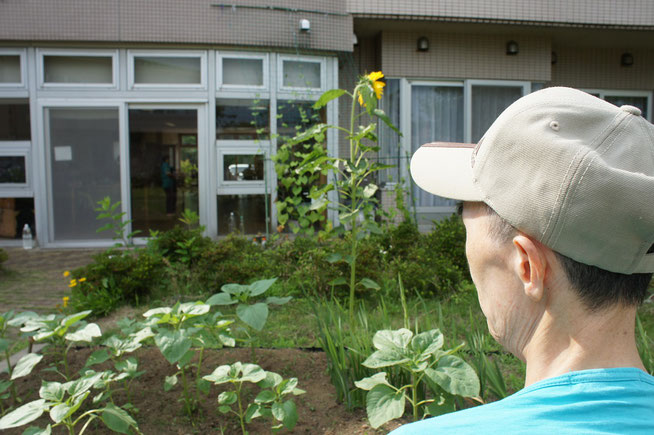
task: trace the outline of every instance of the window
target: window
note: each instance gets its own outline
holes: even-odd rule
[[[223,53],[219,52],[217,55],[217,88],[220,90],[237,90],[268,89],[268,55],[264,54],[238,53]]]
[[[279,69],[281,72],[279,79],[280,89],[285,90],[291,90],[320,91],[325,89],[325,63],[320,59],[308,57],[288,57],[280,56],[279,61]]]
[[[164,86],[191,87],[202,88],[206,87],[206,75],[205,68],[207,55],[203,52],[154,52],[150,53],[130,52],[130,83],[132,87],[159,87]]]
[[[477,143],[495,120],[506,108],[523,95],[523,87],[509,86],[477,85],[473,85],[471,90],[472,96],[471,118],[472,126],[471,139],[472,143]]]
[[[22,230],[25,224],[29,224],[33,237],[36,236],[34,213],[34,202],[33,198],[12,197],[4,197],[0,199],[0,239],[20,239],[22,236]]]
[[[223,154],[223,181],[264,181],[264,159],[262,154]]]
[[[118,68],[117,63],[117,50],[99,50],[90,52],[74,50],[51,50],[45,49],[37,51],[39,58],[39,84],[43,87],[69,87],[73,86],[80,87],[117,87]]]
[[[0,184],[27,184],[26,167],[26,156],[0,156]]]
[[[216,103],[216,140],[263,140],[269,137],[269,100],[245,99],[218,99]]]
[[[31,140],[29,99],[0,99],[0,141],[28,141]]]
[[[21,64],[21,59],[20,55],[6,55],[0,53],[0,84],[14,84],[19,85],[22,83]]]
[[[241,231],[245,234],[266,233],[266,214],[265,195],[261,194],[237,194],[235,195],[219,195],[217,199],[218,215],[218,235],[226,235],[234,231]]]
[[[652,104],[652,93],[648,91],[636,91],[614,90],[583,89],[584,91],[615,105],[619,107],[623,105],[630,105],[640,109],[643,117],[651,122]]]

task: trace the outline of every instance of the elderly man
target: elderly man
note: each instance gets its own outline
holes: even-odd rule
[[[411,173],[418,186],[434,194],[463,201],[463,219],[467,233],[466,249],[470,270],[491,335],[526,364],[525,388],[500,401],[403,426],[394,434],[469,433],[481,434],[504,433],[591,433],[654,434],[654,378],[646,373],[636,346],[634,328],[636,311],[645,296],[654,268],[654,126],[642,118],[639,108],[628,106],[617,107],[580,91],[567,88],[548,88],[523,97],[502,113],[477,145],[437,143],[423,145],[412,158]]]

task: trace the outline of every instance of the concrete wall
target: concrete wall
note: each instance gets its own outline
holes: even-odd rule
[[[280,8],[310,10],[311,12],[263,9],[263,2],[254,0],[232,0],[224,3],[207,0],[1,0],[0,5],[0,41],[76,41],[99,42],[147,42],[185,44],[214,44],[243,46],[272,47],[333,51],[352,51],[352,18],[345,13],[345,0],[285,0],[273,2],[275,7]],[[299,20],[304,18],[311,21],[311,32],[299,32]]]

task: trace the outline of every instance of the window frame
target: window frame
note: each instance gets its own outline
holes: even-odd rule
[[[606,101],[605,97],[645,97],[647,100],[647,115],[646,119],[651,123],[653,118],[652,112],[653,108],[653,92],[651,91],[609,89],[585,88],[580,89],[590,94],[598,94],[601,99]]]
[[[270,57],[268,53],[260,53],[221,51],[216,51],[216,88],[217,92],[232,91],[259,92],[270,92]],[[224,58],[231,59],[254,60],[262,60],[262,86],[250,85],[235,85],[223,83],[223,72],[222,63]]]
[[[262,143],[257,145],[247,145],[239,144],[238,141],[221,141],[223,146],[217,147],[217,195],[244,194],[265,194],[265,190],[266,180],[242,180],[230,181],[224,180],[224,155],[262,155],[264,160],[264,177],[269,174],[265,167],[268,163],[270,154],[269,141],[262,141]],[[260,145],[267,143],[266,147]]]
[[[326,91],[327,73],[326,58],[318,56],[309,56],[287,55],[280,54],[277,58],[277,88],[280,93],[286,92],[295,95],[299,93],[305,97],[299,97],[297,96],[293,99],[311,99],[310,95],[317,95],[316,99],[324,92]],[[284,61],[291,61],[316,63],[320,64],[320,85],[318,88],[296,87],[284,86]]]
[[[204,50],[128,50],[127,55],[128,89],[131,90],[171,90],[180,89],[207,90],[207,52]],[[135,57],[156,57],[179,58],[200,58],[200,83],[191,84],[169,83],[135,83]]]
[[[0,198],[23,197],[33,197],[32,157],[31,150],[31,142],[27,141],[0,141],[0,157],[24,157],[25,161],[25,183],[0,183]]]
[[[36,51],[37,63],[37,87],[40,89],[70,89],[72,88],[118,90],[119,86],[120,69],[119,66],[119,49],[98,49],[94,50],[38,48]],[[112,60],[112,83],[57,83],[45,82],[45,65],[44,61],[46,56],[89,57],[110,57]]]
[[[22,90],[27,89],[26,49],[22,49],[2,48],[0,51],[0,56],[12,56],[19,55],[20,75],[20,82],[16,82],[6,83],[0,82],[0,91],[20,89]]]

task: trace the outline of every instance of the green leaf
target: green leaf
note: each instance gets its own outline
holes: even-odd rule
[[[75,323],[91,314],[92,312],[91,310],[87,310],[81,312],[70,315],[66,317],[61,321],[61,325],[67,327],[69,327]]]
[[[25,430],[22,435],[51,435],[51,426],[47,425],[45,429],[42,429],[38,427],[32,426]]]
[[[206,304],[211,306],[216,305],[229,305],[236,304],[238,301],[231,299],[230,294],[223,292],[212,295],[208,300],[207,298]]]
[[[11,380],[13,380],[30,374],[36,364],[41,361],[44,355],[39,355],[34,353],[30,353],[23,356],[17,363],[12,373]]]
[[[178,383],[178,379],[176,374],[171,376],[166,376],[164,382],[164,391],[169,391]]]
[[[429,368],[425,370],[425,375],[432,381],[437,384],[447,392],[451,394],[467,397],[474,397],[479,395],[480,385],[476,372],[466,363],[461,358],[451,355],[446,355],[439,359],[436,369]]]
[[[218,367],[209,375],[205,376],[202,378],[215,384],[222,384],[230,381],[232,378],[230,375],[230,371],[231,367],[228,365],[223,365]]]
[[[276,396],[274,392],[269,390],[265,390],[263,391],[262,391],[255,397],[254,402],[255,404],[269,403],[273,402],[275,400]]]
[[[161,307],[157,308],[151,309],[142,314],[144,317],[148,318],[156,315],[163,314],[167,314],[171,312],[173,310],[169,307]]]
[[[371,183],[366,186],[365,187],[363,191],[363,195],[365,199],[372,197],[378,189],[378,186],[372,183]]]
[[[197,382],[197,387],[199,391],[205,394],[209,394],[211,387],[211,383],[203,379],[198,379]]]
[[[403,392],[397,392],[387,385],[379,384],[372,389],[367,395],[366,400],[366,406],[368,418],[372,427],[376,429],[387,422],[400,417],[403,415],[405,406],[405,397]]]
[[[245,323],[258,331],[262,330],[266,322],[268,314],[268,306],[264,303],[257,303],[251,306],[243,305],[239,305],[236,310],[237,317]]]
[[[382,288],[376,282],[368,278],[364,278],[359,282],[366,288],[375,290],[379,290]]]
[[[11,381],[7,380],[0,380],[0,394],[7,390],[13,383]]]
[[[292,298],[292,296],[288,296],[286,297],[268,297],[266,300],[266,304],[270,304],[281,305],[288,303]]]
[[[104,374],[104,372],[96,373],[90,370],[86,375],[72,382],[66,384],[68,392],[72,396],[80,396],[85,393],[89,390],[99,381],[100,381]]]
[[[178,362],[186,353],[191,347],[191,341],[183,331],[175,331],[161,330],[155,337],[155,342],[166,359],[172,364]]]
[[[355,381],[355,385],[359,388],[367,391],[371,390],[376,386],[380,384],[390,386],[387,380],[387,372],[379,372],[370,377],[363,378],[359,381]]]
[[[381,119],[385,124],[399,135],[402,136],[402,134],[399,130],[392,122],[388,116],[387,116],[383,110],[379,109],[374,109],[373,111],[373,115],[374,115]]]
[[[0,418],[0,429],[7,429],[24,425],[39,418],[48,408],[45,399],[39,399],[28,403],[12,411]]]
[[[55,424],[59,423],[67,416],[71,409],[71,406],[66,403],[60,403],[51,408],[49,413],[51,418]]]
[[[40,397],[46,400],[54,402],[60,402],[63,400],[65,393],[65,389],[64,385],[58,382],[52,382],[42,381],[42,386],[40,387],[39,394]]]
[[[256,383],[266,378],[266,372],[259,366],[255,364],[246,363],[242,365],[242,373],[241,382],[249,381],[248,382]]]
[[[252,403],[248,407],[245,414],[245,419],[246,423],[249,423],[255,418],[262,416],[261,409],[262,409],[260,405]]]
[[[129,432],[130,427],[137,427],[136,421],[124,410],[109,402],[103,410],[101,415],[101,419],[107,427],[113,431],[125,434]]]
[[[329,204],[329,200],[326,198],[321,198],[312,202],[310,208],[311,211],[317,210],[321,209]]]
[[[426,407],[429,414],[434,417],[442,415],[456,411],[454,396],[450,396],[446,397],[441,397],[439,401],[430,403]]]
[[[323,93],[313,106],[313,109],[319,109],[323,107],[333,100],[340,97],[346,93],[346,91],[342,89],[332,89]]]
[[[415,335],[411,342],[411,348],[424,356],[431,354],[433,354],[443,347],[444,339],[443,335],[438,328]]]
[[[2,338],[0,338],[0,352],[3,352],[3,354],[5,350],[9,348],[10,344],[10,341],[6,339]]]
[[[376,332],[373,338],[373,344],[377,350],[385,350],[406,349],[414,334],[409,330],[404,328],[397,330],[381,330]]]
[[[282,414],[282,418],[277,420],[281,420],[283,424],[287,429],[292,430],[295,426],[298,420],[298,416],[296,406],[294,402],[290,399],[281,404],[281,413],[278,409],[278,414]],[[275,415],[275,403],[273,406],[273,415]]]
[[[249,292],[250,286],[246,285],[237,284],[233,283],[228,283],[230,284],[224,284],[221,288],[222,291],[230,294],[237,295],[241,295],[241,294]]]
[[[274,279],[261,280],[254,282],[249,285],[249,291],[250,296],[257,296],[264,293],[266,291],[276,282],[277,278],[272,278]]]
[[[228,406],[223,405],[218,407],[219,412],[223,413],[221,414],[226,414],[230,412],[231,410],[232,409]]]
[[[258,386],[263,389],[273,388],[280,384],[284,380],[279,374],[272,372],[266,371],[266,378],[258,382]]]
[[[100,329],[98,325],[94,323],[89,323],[75,332],[66,334],[64,338],[67,340],[75,342],[80,341],[90,342],[96,337],[100,337],[102,334]]]
[[[337,253],[333,253],[329,255],[328,255],[326,259],[329,263],[335,263],[341,260],[342,260],[343,256],[341,254]]]
[[[85,364],[84,368],[90,367],[97,364],[100,364],[106,361],[111,357],[107,349],[101,349],[96,351],[95,351],[90,355]]]
[[[332,286],[343,285],[347,284],[347,280],[343,277],[338,277],[340,278],[335,278],[335,279],[330,281],[328,284]]]
[[[205,314],[210,311],[211,308],[210,305],[197,302],[190,302],[188,303],[181,304],[179,308],[181,313],[183,313],[188,317],[194,317],[199,316]]]
[[[226,391],[221,393],[218,397],[218,401],[219,405],[231,405],[237,402],[237,394],[233,391]]]
[[[405,363],[411,361],[411,359],[399,350],[386,350],[380,351],[378,350],[369,356],[362,364],[363,366],[376,369]]]

